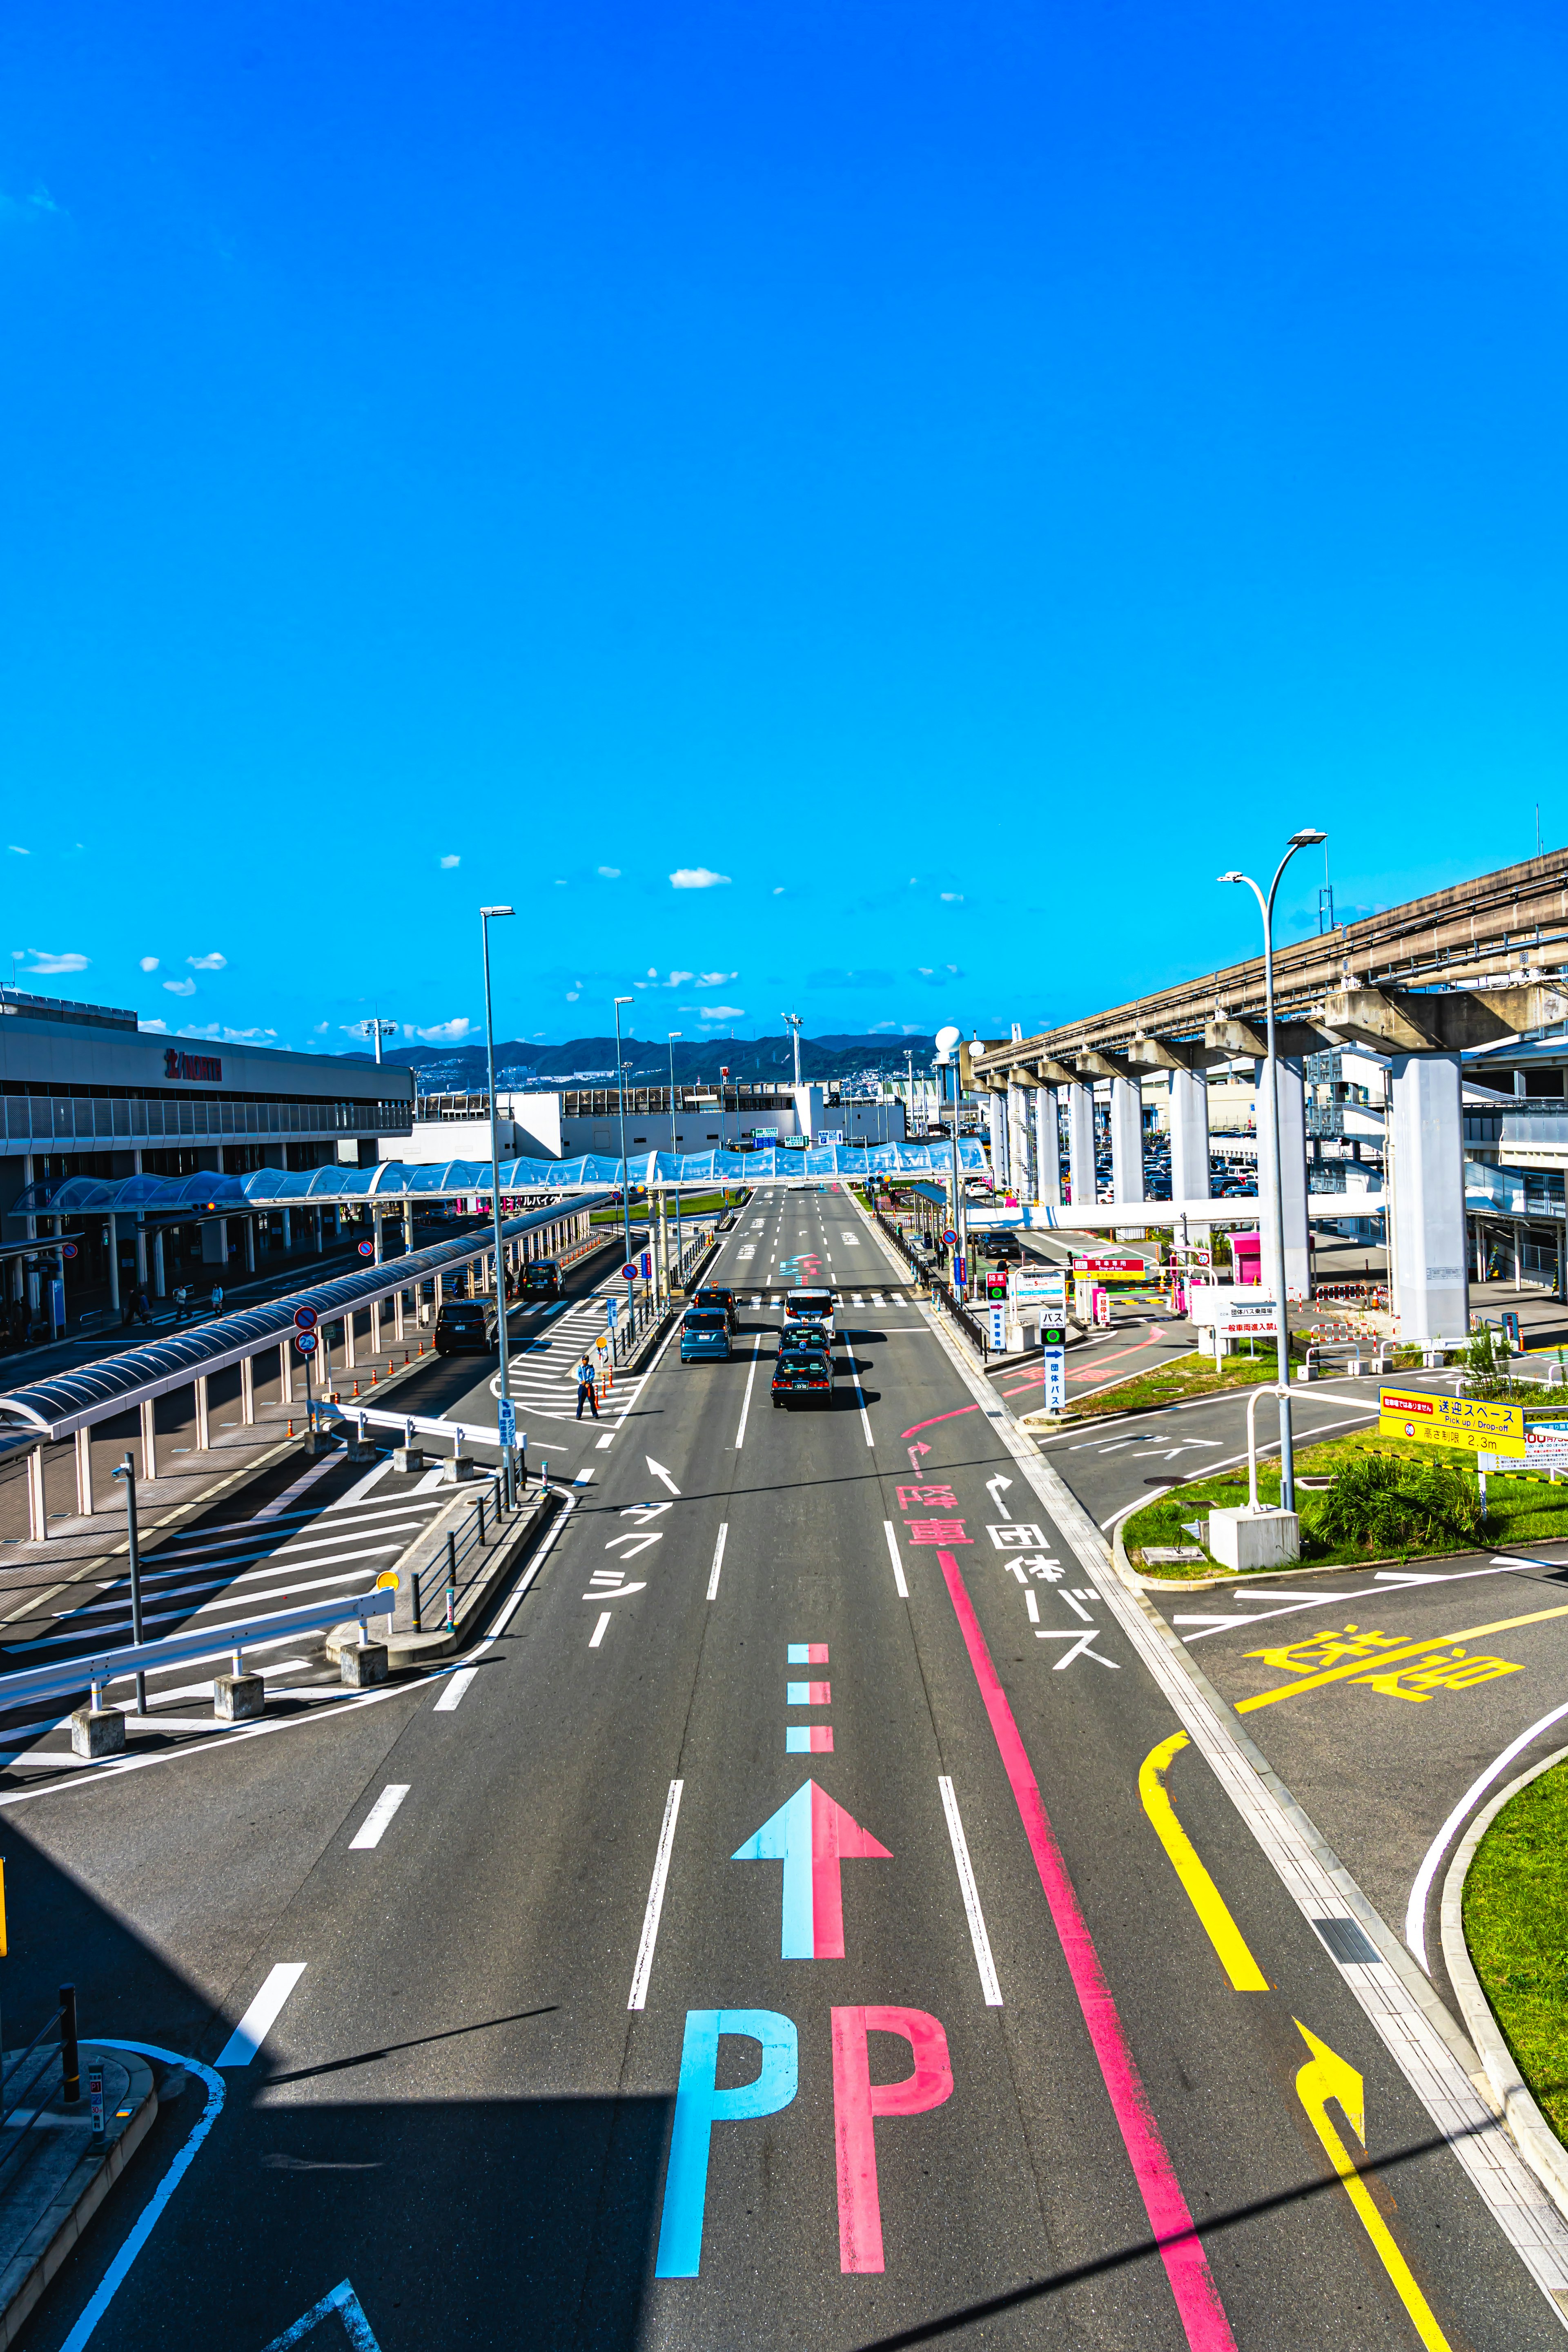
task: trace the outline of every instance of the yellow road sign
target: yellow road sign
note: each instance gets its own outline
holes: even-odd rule
[[[1522,1408],[1515,1405],[1380,1388],[1379,1435],[1419,1439],[1433,1443],[1487,1451],[1500,1456],[1522,1460],[1526,1453]]]

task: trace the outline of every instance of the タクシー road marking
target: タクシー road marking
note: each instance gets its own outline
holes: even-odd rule
[[[350,1850],[371,1850],[376,1847],[409,1790],[410,1784],[388,1784],[383,1790],[350,1843]]]
[[[216,2062],[217,2068],[247,2066],[252,2061],[304,1971],[307,1964],[291,1962],[274,1965]]]

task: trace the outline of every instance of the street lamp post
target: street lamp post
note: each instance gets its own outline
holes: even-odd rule
[[[635,1001],[631,995],[614,999],[621,1169],[621,1186],[623,1197],[624,1265],[632,1265],[628,1170],[624,1096],[625,1090],[620,1027],[620,1009]],[[631,1292],[628,1285],[627,1297],[628,1308],[631,1303]]]
[[[380,1067],[383,1062],[382,1040],[384,1036],[395,1035],[398,1024],[394,1021],[377,1018],[359,1024],[362,1034],[374,1038],[375,1065]]]
[[[1279,885],[1287,865],[1299,848],[1322,844],[1327,836],[1322,830],[1303,828],[1289,835],[1285,856],[1280,861],[1266,896],[1253,877],[1234,870],[1218,877],[1222,882],[1247,884],[1258,899],[1263,922],[1267,1048],[1266,1069],[1266,1120],[1271,1149],[1270,1195],[1272,1220],[1270,1279],[1274,1289],[1278,1326],[1277,1336],[1281,1475],[1280,1496],[1282,1509],[1294,1511],[1295,1496],[1282,1193],[1282,1180],[1272,959],[1272,914]]]
[[[127,1509],[127,1547],[131,1590],[132,1642],[139,1648],[142,1642],[141,1562],[136,1498],[136,1470],[133,1452],[126,1451],[121,1465],[112,1469],[111,1477],[124,1482]],[[135,1712],[140,1717],[147,1715],[145,1673],[139,1668],[134,1675]]]
[[[675,1085],[673,1063],[673,1043],[680,1038],[682,1033],[667,1033],[669,1067],[670,1146],[672,1159],[678,1155]],[[677,1236],[676,1241],[676,1263],[678,1274],[681,1265],[683,1247],[681,1205],[681,1188],[678,1180],[675,1188]]]
[[[960,1031],[950,1026],[937,1032],[935,1042],[937,1048],[936,1066],[939,1071],[950,1065],[952,1071],[952,1120],[951,1136],[952,1216],[955,1240],[952,1255],[954,1260],[964,1253],[965,1225],[963,1211],[959,1139],[959,1108],[961,1090],[961,1068],[958,1052]],[[956,1265],[950,1265],[950,1273],[956,1275]],[[967,1287],[967,1263],[965,1258],[965,1276]]]
[[[499,1131],[488,921],[514,915],[513,907],[504,905],[480,908],[489,1108],[492,1217],[500,1363],[500,1398],[502,1408],[510,1407],[510,1338],[502,1250],[499,1148]],[[513,1505],[512,1447],[510,1443],[501,1448],[504,1499],[509,1511]],[[510,1416],[504,1409],[498,1418],[506,1420]]]

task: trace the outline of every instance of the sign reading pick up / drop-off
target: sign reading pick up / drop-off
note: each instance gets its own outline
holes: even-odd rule
[[[1500,1458],[1524,1460],[1527,1452],[1522,1409],[1516,1405],[1380,1388],[1380,1435],[1424,1440],[1435,1444],[1485,1450]]]

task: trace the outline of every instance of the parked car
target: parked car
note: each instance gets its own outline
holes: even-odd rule
[[[445,1301],[437,1313],[434,1337],[435,1352],[441,1355],[466,1350],[490,1352],[497,1347],[498,1319],[494,1301],[487,1298]]]
[[[772,1402],[776,1410],[800,1404],[813,1404],[831,1409],[833,1402],[833,1369],[831,1353],[825,1349],[799,1347],[787,1338],[782,1343],[771,1384]]]
[[[682,1362],[704,1360],[728,1361],[731,1355],[729,1326],[721,1309],[694,1307],[687,1310],[680,1327],[680,1359]]]
[[[703,1285],[693,1294],[692,1306],[699,1308],[718,1310],[725,1316],[727,1331],[733,1332],[737,1328],[736,1293],[727,1286]]]

